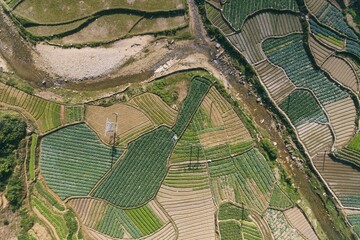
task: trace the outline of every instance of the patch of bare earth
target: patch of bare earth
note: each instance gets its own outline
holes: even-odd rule
[[[33,227],[29,231],[30,234],[37,239],[46,240],[51,240],[52,238],[51,236],[46,229],[46,228],[38,223],[35,223]]]
[[[0,221],[1,219],[0,226],[0,239],[12,240],[16,240],[18,234],[20,230],[20,220],[19,216],[17,212],[14,213],[7,208],[5,209],[0,210]],[[4,221],[7,220],[9,224],[5,226]]]
[[[126,62],[129,58],[134,56],[141,52],[154,38],[151,36],[140,36],[118,41],[106,47],[99,47],[93,48],[87,47],[79,49],[75,48],[68,48],[66,49],[42,43],[36,46],[36,50],[41,57],[33,56],[38,59],[40,63],[46,62],[46,65],[37,66],[50,74],[54,74],[64,79],[74,80],[89,79],[105,75],[111,72]]]

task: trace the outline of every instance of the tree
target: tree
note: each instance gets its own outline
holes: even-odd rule
[[[269,160],[276,160],[278,156],[278,151],[276,147],[273,144],[270,139],[266,138],[265,138],[261,140],[260,145],[261,148],[264,152]]]

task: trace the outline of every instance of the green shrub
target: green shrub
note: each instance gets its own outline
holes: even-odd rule
[[[273,144],[270,139],[266,138],[265,138],[261,140],[260,145],[260,146],[264,153],[270,161],[271,160],[276,160],[278,156],[278,151],[276,147]]]

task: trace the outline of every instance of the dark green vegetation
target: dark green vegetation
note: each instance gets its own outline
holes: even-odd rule
[[[295,90],[287,97],[280,103],[280,108],[287,114],[291,121],[296,127],[307,122],[313,122],[326,123],[328,122],[327,118],[325,114],[318,103],[315,98],[310,91],[304,90]]]
[[[322,9],[316,13],[317,18],[321,21],[320,22],[326,25],[351,38],[356,39],[358,38],[354,31],[351,29],[345,21],[342,13],[334,6],[328,2],[322,7]]]
[[[21,140],[25,137],[26,131],[26,125],[23,121],[18,115],[10,113],[4,113],[0,112],[0,181],[0,191],[4,191],[6,186],[6,193],[5,195],[10,204],[10,208],[13,210],[17,209],[21,206],[24,195],[23,184],[21,173],[22,165],[21,160],[17,152],[20,146]],[[20,167],[16,168],[14,167],[20,164]]]
[[[30,153],[29,170],[29,178],[30,180],[34,180],[35,178],[35,167],[36,153],[36,149],[38,136],[35,134],[33,134],[31,138]]]
[[[315,95],[319,100],[321,104],[331,103],[335,101],[340,100],[349,96],[338,87],[329,79],[326,76],[322,71],[315,69],[309,57],[304,48],[303,43],[302,35],[298,34],[293,34],[279,38],[272,38],[268,39],[263,42],[263,48],[266,55],[272,63],[283,68],[290,79],[296,86],[306,88],[313,91]]]
[[[41,167],[42,173],[49,187],[63,199],[72,196],[82,196],[87,195],[101,177],[112,165],[123,151],[109,147],[102,144],[94,132],[88,128],[84,123],[63,128],[44,137],[41,146]]]
[[[193,80],[189,91],[188,96],[184,101],[179,113],[176,123],[172,129],[178,136],[181,136],[185,130],[191,120],[206,94],[210,88],[212,83],[208,80],[204,78],[200,78],[198,77]]]
[[[165,177],[167,170],[167,160],[175,144],[173,138],[174,134],[168,127],[160,127],[154,131],[142,136],[129,144],[127,152],[114,167],[104,178],[91,194],[92,196],[106,200],[120,207],[135,207],[139,206],[153,198],[160,187],[161,181]]]
[[[277,159],[278,155],[278,150],[271,141],[271,140],[267,138],[263,138],[260,142],[260,147],[263,151],[264,154],[267,158],[268,159],[273,161]]]
[[[235,1],[224,1],[226,2],[223,8],[224,16],[233,27],[238,30],[241,28],[246,18],[251,15],[258,11],[266,9],[289,10],[294,11],[298,11],[298,6],[295,0],[261,0],[263,1],[255,0],[239,0]]]
[[[359,28],[360,26],[360,0],[355,0],[357,1],[354,1],[352,5],[348,8],[346,9],[346,13],[347,12],[352,16],[354,21],[357,25]]]
[[[348,218],[349,222],[353,225],[353,229],[360,238],[360,214],[355,214],[357,215],[349,215]]]
[[[335,155],[338,159],[346,161],[360,168],[360,133],[357,133],[346,147],[342,149],[335,153]]]

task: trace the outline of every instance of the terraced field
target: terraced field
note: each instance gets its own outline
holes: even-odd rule
[[[291,239],[302,240],[303,238],[296,230],[296,229],[292,227],[286,219],[284,215],[281,211],[270,209],[268,209],[265,213],[265,218],[268,223],[273,235],[275,239]]]
[[[228,201],[235,202],[239,204],[244,203],[245,207],[260,212],[264,211],[269,205],[274,182],[275,180],[270,168],[263,156],[256,150],[251,150],[243,154],[230,159],[216,161],[209,164],[209,169],[212,188],[217,205],[224,201]]]
[[[226,1],[223,7],[223,12],[224,16],[229,23],[237,30],[241,29],[244,23],[245,19],[257,12],[261,10],[270,9],[285,10],[298,11],[298,7],[296,1],[292,0],[273,0],[275,1],[263,0],[259,1],[253,0],[249,1],[241,0],[235,1]]]
[[[316,234],[306,218],[305,217],[303,213],[296,207],[288,210],[284,212],[286,218],[291,225],[296,228],[301,235],[305,237],[305,239],[312,240],[317,240],[318,238]]]
[[[82,120],[82,114],[83,108],[80,106],[65,106],[54,102],[48,101],[39,97],[29,94],[10,86],[0,83],[0,102],[4,103],[13,107],[22,109],[24,111],[33,118],[41,132],[44,133],[54,129],[68,123],[77,122]],[[66,109],[70,108],[74,111],[67,111],[63,112],[61,109],[65,107]],[[76,117],[73,112],[77,113]]]
[[[270,202],[270,207],[274,209],[283,210],[287,209],[293,206],[293,204],[291,200],[289,198],[283,191],[280,187],[276,185],[272,194],[272,196]]]

